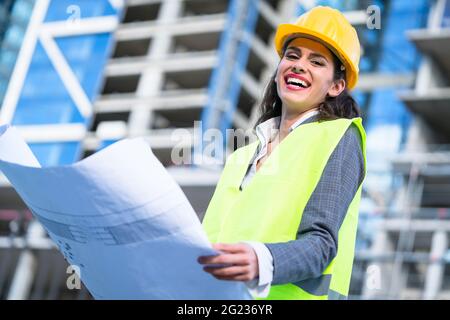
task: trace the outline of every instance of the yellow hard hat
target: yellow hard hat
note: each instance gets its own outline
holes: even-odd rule
[[[350,89],[354,88],[358,80],[359,67],[359,63],[361,51],[360,44],[356,30],[353,27],[340,11],[326,6],[318,6],[300,16],[294,24],[280,24],[277,29],[275,39],[275,47],[281,59],[283,52],[283,46],[287,40],[300,36],[312,39],[320,42],[332,51],[340,60],[346,68],[346,77],[347,87]]]

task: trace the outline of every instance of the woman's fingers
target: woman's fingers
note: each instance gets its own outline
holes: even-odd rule
[[[216,261],[216,257],[225,256],[223,255],[227,253],[232,254],[247,252],[246,251],[245,245],[239,244],[229,244],[217,243],[212,245],[214,249],[215,249],[222,252],[216,255],[207,256],[203,256],[199,257],[198,262],[203,264],[220,263],[225,263],[223,262],[218,262]],[[227,259],[229,258],[225,258],[223,259]]]
[[[250,281],[255,277],[251,270],[248,266],[231,266],[233,267],[217,268],[209,267],[205,267],[204,270],[212,275],[216,278],[220,280],[239,281]]]
[[[247,252],[249,248],[248,249],[248,245],[244,244],[230,244],[220,243],[216,243],[212,245],[215,250],[216,248],[216,250],[228,253],[234,253]]]
[[[246,244],[230,244],[217,243],[212,246],[213,248],[222,253],[212,256],[202,256],[197,259],[200,264],[206,264],[204,271],[209,273],[218,279],[222,280],[241,281],[248,281],[253,279],[258,276],[258,259],[252,247]]]
[[[245,273],[249,272],[249,268],[244,266],[232,266],[230,267],[217,268],[213,267],[205,267],[204,270],[209,273],[210,273],[215,276],[224,277],[230,277],[244,274]]]
[[[211,256],[205,256],[199,257],[198,262],[201,264],[216,264],[221,265],[223,264],[228,265],[226,264],[235,265],[247,265],[250,263],[248,255],[244,254],[219,254],[221,255]]]

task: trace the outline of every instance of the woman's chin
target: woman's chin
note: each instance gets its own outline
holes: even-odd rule
[[[309,87],[308,89],[298,90],[299,91],[291,90],[283,90],[283,92],[281,92],[281,97],[287,100],[294,101],[303,101],[308,99],[309,97],[310,99],[311,93],[309,89],[308,91]]]
[[[314,103],[309,99],[308,95],[304,97],[299,95],[294,96],[290,95],[285,95],[287,96],[281,97],[281,101],[282,100],[284,105],[289,106],[290,106],[289,109],[296,109],[301,110],[306,109]]]

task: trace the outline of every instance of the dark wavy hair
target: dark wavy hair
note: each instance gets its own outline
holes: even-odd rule
[[[319,121],[331,120],[341,118],[346,118],[351,119],[362,115],[356,102],[346,88],[344,91],[339,95],[335,97],[327,96],[324,101],[318,105],[319,117]],[[275,81],[276,71],[270,79],[265,89],[263,98],[260,104],[260,116],[254,126],[254,129],[259,124],[273,117],[281,116],[282,102],[277,92],[277,85]],[[334,80],[346,79],[345,69],[343,70],[342,63],[332,51],[334,63]],[[288,44],[286,43],[283,50],[283,56]]]

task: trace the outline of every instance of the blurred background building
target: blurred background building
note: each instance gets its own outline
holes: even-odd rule
[[[180,184],[201,219],[206,209],[221,171],[220,163],[213,166],[202,161],[202,136],[206,129],[215,128],[227,135],[227,129],[250,129],[258,117],[258,104],[267,81],[275,70],[278,60],[272,44],[275,29],[279,23],[292,21],[301,13],[316,5],[329,5],[342,10],[358,31],[363,48],[360,82],[354,93],[362,109],[368,136],[368,172],[363,190],[356,254],[349,299],[450,299],[450,147],[450,0],[374,0],[370,1],[336,0],[323,1],[307,0],[0,0],[0,123],[10,123],[19,129],[43,166],[67,164],[80,160],[122,138],[143,136],[161,161]],[[86,289],[69,290],[65,283],[70,273],[67,264],[5,178],[0,175],[0,299],[91,299]],[[188,164],[173,163],[173,147],[193,152]],[[225,143],[230,150],[238,136],[226,139]],[[223,159],[224,154],[214,154],[213,159]]]

